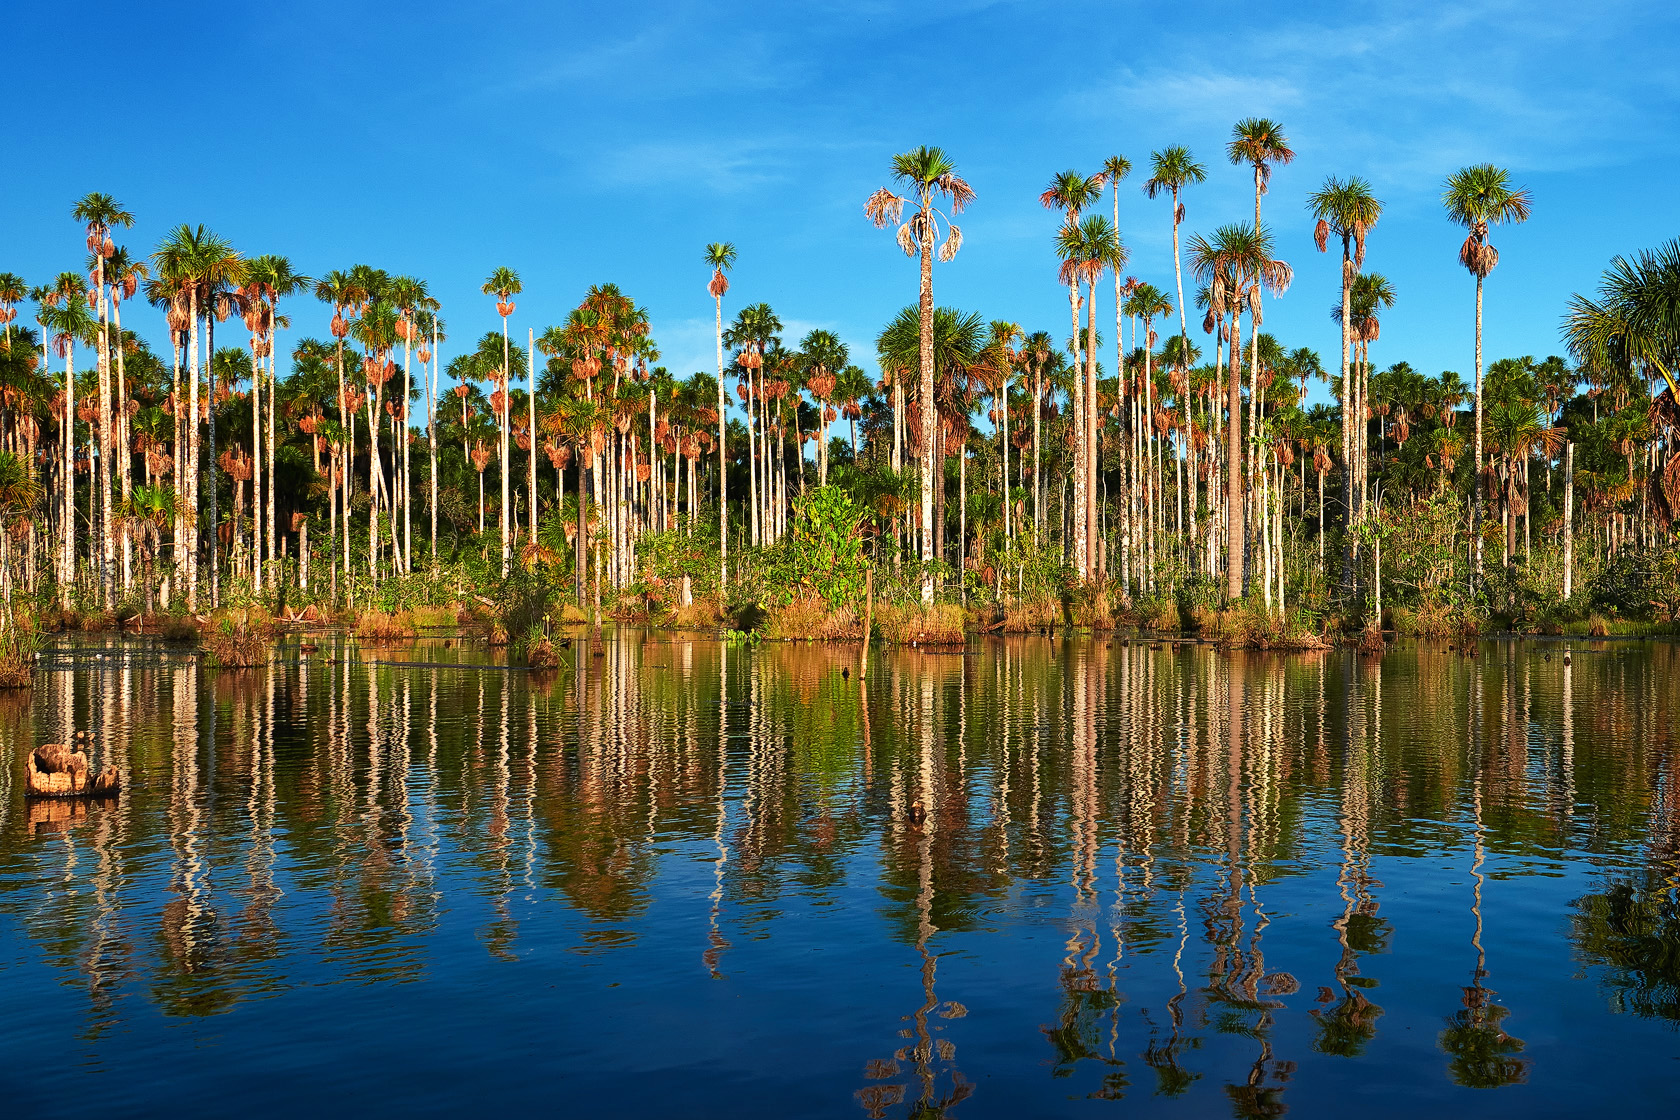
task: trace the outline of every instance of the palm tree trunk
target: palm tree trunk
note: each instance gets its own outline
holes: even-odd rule
[[[190,395],[187,417],[187,434],[188,450],[186,468],[181,481],[185,518],[191,525],[186,553],[187,569],[187,603],[189,612],[197,612],[199,526],[197,517],[202,491],[202,473],[200,469],[199,426],[199,395],[200,391],[198,290],[194,283],[189,299],[191,330],[188,347],[187,367],[190,372]],[[185,490],[190,483],[192,490],[190,494]]]
[[[208,394],[206,431],[207,449],[204,466],[209,492],[209,559],[212,608],[220,608],[220,589],[219,494],[217,468],[216,389],[214,358],[215,311],[212,305],[206,308],[206,385]]]
[[[97,479],[100,515],[100,584],[104,609],[111,612],[115,606],[115,579],[114,524],[111,500],[112,492],[111,461],[117,447],[113,429],[110,369],[107,290],[104,281],[104,259],[102,247],[96,254],[95,281],[98,295],[99,333],[97,353],[98,407],[98,435],[94,442],[97,454],[97,476],[90,469],[90,484]]]
[[[62,520],[58,591],[61,608],[70,605],[69,593],[75,574],[74,444],[75,409],[74,404],[74,351],[75,339],[71,339],[66,349],[65,403],[61,434],[61,496]]]
[[[504,578],[508,575],[511,561],[511,550],[509,508],[509,452],[508,431],[510,416],[511,369],[507,318],[504,314],[504,357],[501,386],[503,397],[503,405],[498,414],[500,445],[501,504],[500,517],[502,544],[502,574]]]
[[[252,592],[261,588],[263,567],[262,500],[261,482],[263,475],[262,419],[263,415],[261,386],[262,360],[258,353],[257,338],[253,335],[252,344],[251,391],[252,424],[251,447],[252,472],[251,483],[253,523],[251,537],[251,558],[253,578]],[[272,492],[272,479],[269,486]]]
[[[126,503],[132,491],[132,443],[129,431],[130,421],[127,405],[128,398],[126,384],[124,352],[120,314],[121,300],[113,300],[111,308],[117,339],[115,405],[117,413],[116,458],[119,469],[119,482],[122,501]],[[123,533],[122,538],[121,586],[126,594],[132,586],[132,543],[129,534]]]
[[[433,325],[432,370],[428,381],[427,410],[430,468],[430,557],[435,574],[437,558],[438,459],[438,447],[436,421],[436,405],[438,372],[440,361],[438,328],[434,317]]]
[[[1084,399],[1085,428],[1080,435],[1086,446],[1084,483],[1088,578],[1101,573],[1103,566],[1097,492],[1098,463],[1100,456],[1100,445],[1098,440],[1096,327],[1095,322],[1097,281],[1094,275],[1088,285],[1086,368],[1081,388]]]
[[[1073,382],[1068,388],[1069,424],[1076,435],[1073,448],[1073,504],[1078,512],[1068,522],[1072,532],[1073,565],[1082,581],[1089,579],[1086,533],[1087,522],[1084,493],[1086,474],[1084,462],[1087,449],[1084,440],[1083,408],[1085,400],[1081,346],[1080,301],[1077,279],[1069,282],[1069,299],[1071,330],[1069,344]]]
[[[1568,442],[1565,448],[1564,479],[1563,568],[1562,585],[1562,595],[1565,602],[1573,595],[1573,573],[1574,529],[1573,525],[1574,499],[1574,442]]]
[[[528,328],[528,503],[529,544],[535,545],[537,537],[538,511],[537,488],[537,449],[538,437],[535,419],[535,391],[534,330]],[[407,441],[405,437],[404,465],[405,483],[407,475]],[[405,484],[405,535],[407,518],[407,489]],[[405,419],[404,432],[406,438],[407,425]]]
[[[933,222],[926,190],[921,197],[919,319],[919,361],[921,409],[923,422],[921,498],[922,516],[922,561],[929,566],[934,559],[932,524],[934,513],[934,452],[937,421],[934,408],[933,303],[931,276],[933,245]],[[931,605],[935,596],[931,566],[924,569],[921,598],[924,605]]]
[[[721,329],[721,294],[715,297],[716,336],[716,354],[718,374],[718,431],[717,454],[718,495],[720,538],[720,579],[719,592],[721,597],[727,589],[728,523],[726,445],[727,426]]]
[[[1356,517],[1355,502],[1355,485],[1354,428],[1357,398],[1356,387],[1350,379],[1349,348],[1351,330],[1350,299],[1353,265],[1346,237],[1342,264],[1340,373],[1342,390],[1342,424],[1344,531],[1341,580],[1344,590],[1351,590],[1353,537],[1352,532]]]
[[[282,577],[277,550],[278,539],[275,435],[277,382],[276,369],[277,330],[279,321],[276,296],[270,307],[266,432],[267,477],[269,481],[264,529],[266,540],[266,554],[269,564],[267,585],[271,591],[278,586]],[[304,554],[300,544],[298,560],[301,566]]]
[[[1227,563],[1226,595],[1229,602],[1233,603],[1242,597],[1244,589],[1244,555],[1245,533],[1242,482],[1242,465],[1243,461],[1241,404],[1240,343],[1241,312],[1234,310],[1231,316],[1230,367],[1227,383],[1227,403],[1228,417],[1226,447]]]
[[[1475,322],[1474,449],[1474,467],[1472,491],[1471,535],[1473,539],[1473,562],[1472,595],[1479,586],[1483,572],[1483,547],[1481,529],[1484,502],[1482,477],[1483,461],[1483,361],[1482,338],[1483,304],[1483,278],[1478,274],[1476,289]]]

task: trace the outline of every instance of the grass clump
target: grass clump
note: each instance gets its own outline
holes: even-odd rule
[[[453,606],[437,606],[421,605],[401,613],[406,614],[412,626],[434,628],[455,626],[457,619],[457,608]]]
[[[848,608],[832,609],[823,599],[810,595],[804,595],[770,611],[764,627],[766,637],[788,640],[856,640],[862,638],[862,620],[856,611]]]
[[[33,618],[19,613],[0,627],[0,690],[14,690],[28,688],[32,683],[35,659],[41,644],[40,630]]]
[[[920,645],[960,645],[965,641],[965,616],[961,608],[955,605],[939,603],[924,605],[919,603],[912,605],[883,604],[877,607],[875,622],[879,632],[885,640],[899,644]]]
[[[357,617],[355,635],[364,641],[385,642],[413,639],[417,634],[413,611],[402,611],[391,613],[369,609]]]
[[[1009,633],[1031,633],[1052,630],[1061,620],[1062,614],[1060,601],[1054,596],[1042,595],[1034,598],[1010,601],[1005,604],[1003,630]]]

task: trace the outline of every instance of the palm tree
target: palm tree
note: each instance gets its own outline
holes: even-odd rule
[[[412,395],[410,361],[416,338],[421,337],[417,317],[431,299],[425,281],[403,275],[392,280],[390,298],[398,314],[398,332],[403,341],[404,353],[401,431],[402,436],[400,497],[403,514],[403,526],[401,550],[401,569],[406,573],[411,572],[411,501],[408,405]],[[536,442],[532,440],[533,455]]]
[[[818,459],[819,485],[827,486],[828,468],[827,430],[840,372],[848,365],[849,350],[838,336],[827,330],[818,329],[810,332],[801,343],[801,363],[806,380],[806,386],[818,403],[819,412]]]
[[[1093,215],[1074,225],[1064,226],[1057,237],[1057,251],[1062,263],[1059,279],[1073,287],[1082,281],[1087,284],[1087,339],[1082,370],[1078,362],[1077,341],[1073,346],[1076,406],[1072,411],[1077,435],[1074,443],[1076,484],[1075,565],[1083,579],[1090,579],[1096,570],[1098,553],[1096,487],[1097,440],[1095,287],[1103,272],[1111,270],[1118,274],[1126,262],[1126,252],[1107,216]]]
[[[262,471],[269,481],[265,516],[265,554],[270,564],[268,584],[271,589],[276,586],[280,574],[275,563],[277,556],[276,452],[275,436],[276,404],[274,392],[276,384],[276,349],[273,338],[275,330],[289,324],[279,313],[279,300],[291,298],[309,290],[312,280],[294,270],[288,257],[266,253],[250,261],[249,272],[252,279],[264,285],[266,291],[269,338],[266,343],[268,366],[264,444],[267,459]]]
[[[727,586],[727,548],[728,534],[726,444],[727,404],[724,391],[723,348],[723,329],[721,323],[721,299],[729,287],[727,273],[736,261],[736,250],[731,242],[709,243],[704,254],[704,262],[713,269],[707,290],[714,298],[718,378],[718,489],[720,540],[720,590]]]
[[[1533,401],[1511,399],[1498,402],[1490,409],[1493,441],[1504,461],[1505,555],[1508,606],[1515,606],[1515,584],[1512,568],[1515,545],[1516,506],[1520,497],[1526,503],[1528,495],[1521,488],[1521,466],[1538,451],[1551,458],[1562,448],[1566,432],[1562,427],[1548,427]]]
[[[1670,399],[1680,403],[1680,388],[1676,388],[1676,372],[1680,367],[1680,238],[1630,259],[1615,257],[1602,277],[1596,299],[1573,295],[1565,324],[1565,336],[1572,353],[1586,369],[1594,373],[1648,376],[1654,371],[1664,379]]]
[[[1209,285],[1209,312],[1216,320],[1229,312],[1231,319],[1229,350],[1230,371],[1227,389],[1227,495],[1227,598],[1233,602],[1243,595],[1245,527],[1243,492],[1243,452],[1239,358],[1240,316],[1245,307],[1250,313],[1252,331],[1259,331],[1259,291],[1265,287],[1280,295],[1292,281],[1290,266],[1273,257],[1271,237],[1262,230],[1240,223],[1217,228],[1210,242],[1198,235],[1190,244],[1196,275]]]
[[[1463,168],[1447,178],[1441,199],[1450,221],[1469,230],[1459,252],[1459,261],[1476,278],[1475,333],[1475,411],[1472,534],[1475,539],[1475,578],[1479,581],[1482,571],[1482,547],[1480,529],[1483,502],[1481,477],[1483,453],[1482,348],[1483,290],[1485,278],[1498,263],[1498,252],[1488,239],[1490,224],[1525,222],[1531,212],[1531,197],[1526,188],[1512,188],[1508,171],[1488,163]]]
[[[1131,455],[1134,464],[1128,501],[1134,511],[1131,519],[1135,532],[1147,527],[1141,538],[1133,541],[1137,561],[1144,569],[1144,583],[1152,590],[1155,566],[1155,534],[1156,506],[1159,500],[1159,486],[1146,486],[1146,467],[1154,462],[1155,432],[1152,420],[1155,407],[1153,357],[1155,339],[1154,318],[1170,316],[1174,310],[1172,303],[1154,285],[1144,282],[1136,285],[1126,300],[1126,313],[1144,321],[1143,365],[1140,392],[1131,393],[1133,411],[1130,418],[1134,439]],[[1187,341],[1182,335],[1178,337],[1179,351],[1187,353]],[[1141,454],[1145,466],[1139,467],[1135,462]]]
[[[75,465],[75,348],[76,344],[97,345],[97,321],[88,307],[81,278],[74,273],[63,273],[54,288],[45,293],[43,325],[51,334],[51,348],[66,363],[64,399],[60,439],[61,461],[61,496],[60,525],[63,536],[59,552],[58,592],[61,606],[68,603],[68,593],[75,578],[76,540],[74,493]]]
[[[116,379],[113,392],[115,404],[115,429],[112,439],[118,451],[116,455],[121,498],[126,501],[132,489],[132,440],[130,432],[130,399],[125,360],[129,347],[124,341],[120,310],[122,301],[135,296],[143,282],[149,278],[149,270],[145,262],[133,259],[125,248],[118,246],[104,262],[104,276],[108,291],[111,319],[119,343],[113,347],[116,358]],[[131,583],[131,554],[129,537],[125,534],[123,538],[122,587],[126,593]]]
[[[1364,512],[1356,506],[1352,455],[1356,418],[1349,392],[1349,350],[1351,331],[1351,287],[1358,272],[1363,266],[1366,238],[1381,216],[1383,204],[1375,198],[1367,181],[1355,175],[1342,181],[1332,175],[1308,200],[1308,208],[1316,220],[1314,239],[1319,252],[1326,251],[1331,236],[1341,239],[1342,251],[1340,383],[1342,387],[1342,443],[1344,514],[1350,528]],[[1351,578],[1352,553],[1350,541],[1343,549],[1343,584]]]
[[[110,498],[112,490],[110,469],[114,450],[108,336],[108,308],[105,283],[105,263],[115,250],[110,235],[115,227],[132,228],[134,217],[109,195],[95,192],[86,195],[72,208],[72,217],[86,225],[88,249],[92,258],[99,326],[96,345],[97,389],[99,403],[97,445],[97,476],[90,474],[90,481],[97,486],[101,522],[99,578],[105,611],[113,610],[115,603],[115,558],[113,550],[113,522]]]
[[[939,147],[921,146],[893,157],[892,175],[895,182],[908,190],[914,199],[893,194],[887,187],[878,188],[865,203],[865,215],[879,228],[898,223],[897,242],[906,255],[920,255],[919,332],[918,358],[922,401],[925,410],[934,397],[934,367],[932,262],[936,247],[941,262],[949,262],[962,246],[961,229],[934,205],[935,197],[945,199],[951,216],[961,212],[975,197],[972,187],[958,175],[954,162]],[[935,559],[933,549],[934,426],[929,415],[923,425],[921,500],[922,510],[922,561],[928,565]],[[926,569],[922,583],[922,601],[926,606],[933,602],[934,587],[932,569]],[[915,203],[910,220],[900,223],[906,201]],[[941,237],[940,220],[945,221],[946,233]]]
[[[497,311],[503,322],[503,345],[504,353],[501,374],[501,389],[503,396],[503,405],[498,414],[500,441],[502,500],[501,514],[502,548],[502,576],[507,577],[511,560],[511,545],[509,511],[509,425],[508,404],[510,359],[508,337],[508,320],[515,308],[512,296],[522,293],[522,284],[517,273],[508,267],[497,267],[480,287],[483,294],[496,296]]]
[[[186,325],[190,331],[187,365],[191,368],[187,423],[188,460],[179,482],[183,518],[192,518],[197,506],[196,496],[189,502],[184,488],[191,482],[209,494],[212,530],[209,534],[212,604],[219,602],[219,540],[214,528],[217,522],[218,500],[215,482],[215,421],[214,392],[207,411],[208,468],[202,469],[198,430],[200,378],[198,361],[200,316],[205,318],[209,350],[213,350],[214,320],[228,313],[227,291],[244,283],[246,264],[228,241],[201,226],[182,225],[170,232],[154,253],[153,260],[160,282],[185,296]],[[198,563],[196,545],[185,549],[189,609],[197,610]]]
[[[1173,204],[1173,235],[1175,278],[1182,338],[1188,343],[1179,242],[1179,227],[1186,216],[1180,193],[1189,185],[1204,182],[1206,177],[1205,167],[1195,161],[1188,149],[1183,146],[1170,146],[1152,153],[1152,174],[1143,187],[1146,196],[1152,199],[1164,191],[1170,192]]]
[[[5,327],[5,348],[10,349],[12,334],[12,323],[16,317],[16,305],[28,297],[28,284],[20,277],[10,272],[0,272],[0,321]]]

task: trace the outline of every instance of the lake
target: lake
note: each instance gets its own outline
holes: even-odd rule
[[[965,650],[877,650],[860,682],[857,646],[743,644],[628,630],[574,645],[557,674],[507,670],[502,653],[440,636],[378,647],[338,638],[285,639],[267,669],[218,672],[170,644],[87,637],[49,646],[30,692],[0,695],[0,1084],[10,1115],[293,1115],[309,1110],[460,1114],[524,1108],[565,1115],[915,1117],[1650,1114],[1680,1104],[1680,657],[1668,642],[1486,641],[1466,651],[1404,643],[1385,656],[1257,654],[1076,636],[975,641]],[[24,756],[87,729],[125,780],[120,798],[79,803],[25,800]]]

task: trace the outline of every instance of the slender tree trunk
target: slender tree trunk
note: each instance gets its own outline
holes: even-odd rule
[[[1483,547],[1481,525],[1484,515],[1483,479],[1483,361],[1482,338],[1483,303],[1483,277],[1478,275],[1476,287],[1475,321],[1474,450],[1473,499],[1472,504],[1471,533],[1473,541],[1473,565],[1472,594],[1480,587],[1483,573]]]
[[[1227,403],[1228,417],[1226,446],[1227,564],[1226,592],[1228,601],[1235,603],[1243,594],[1245,528],[1242,486],[1242,465],[1243,461],[1241,408],[1240,341],[1241,311],[1237,310],[1231,315],[1230,368],[1227,383]]]
[[[1095,323],[1097,278],[1093,275],[1088,285],[1086,368],[1081,388],[1084,399],[1085,428],[1080,435],[1086,446],[1084,487],[1085,501],[1084,517],[1086,523],[1088,578],[1101,575],[1103,566],[1097,485],[1101,449],[1098,435],[1100,424],[1097,408],[1097,329]]]
[[[266,432],[267,477],[269,481],[264,529],[266,536],[266,555],[270,564],[267,583],[270,590],[277,588],[283,575],[277,559],[278,530],[277,521],[276,452],[275,443],[277,392],[277,335],[279,320],[276,297],[270,308]],[[301,570],[306,552],[300,539],[298,557]]]
[[[116,459],[119,470],[119,482],[122,501],[126,504],[132,492],[132,446],[125,367],[125,359],[120,312],[121,299],[113,299],[111,309],[117,338],[116,355],[116,387],[115,392],[117,416]],[[122,536],[121,586],[125,594],[132,588],[132,543],[129,534],[125,532]]]
[[[1077,279],[1069,282],[1069,300],[1071,327],[1069,345],[1072,380],[1067,392],[1069,411],[1068,422],[1075,437],[1073,444],[1073,504],[1077,511],[1076,515],[1067,520],[1071,526],[1074,568],[1082,582],[1089,579],[1086,531],[1088,524],[1084,491],[1086,482],[1085,458],[1088,450],[1085,438],[1084,410],[1085,396],[1081,347],[1080,299]]]
[[[99,317],[99,333],[97,354],[98,406],[98,436],[93,442],[97,453],[97,475],[90,469],[90,484],[97,482],[100,516],[99,576],[104,610],[113,611],[115,607],[115,562],[114,541],[115,529],[111,499],[112,489],[111,461],[117,446],[113,429],[109,342],[109,308],[105,283],[103,246],[96,251],[95,278]]]
[[[934,409],[933,304],[931,273],[933,246],[933,220],[925,190],[921,202],[919,321],[919,351],[921,407],[923,423],[921,499],[923,528],[921,558],[925,565],[934,561],[932,524],[934,500],[934,444],[937,422]],[[933,575],[930,567],[924,569],[921,598],[924,605],[931,605],[934,597]]]
[[[213,299],[205,314],[206,338],[206,390],[208,394],[206,423],[207,451],[203,467],[209,490],[209,552],[211,603],[213,609],[220,607],[219,481],[217,471],[216,381],[214,340],[216,313]]]
[[[1565,449],[1564,490],[1563,561],[1562,596],[1565,601],[1571,598],[1573,589],[1573,571],[1574,531],[1573,518],[1574,496],[1574,443],[1568,442]]]
[[[727,589],[728,577],[728,525],[726,444],[727,424],[726,412],[727,404],[724,388],[724,375],[721,333],[721,294],[715,297],[718,410],[717,472],[718,476],[718,495],[720,538],[720,598]]]
[[[1354,268],[1348,244],[1344,236],[1344,253],[1342,262],[1340,375],[1341,379],[1344,522],[1344,538],[1342,548],[1342,583],[1344,590],[1351,590],[1353,537],[1352,530],[1356,520],[1355,499],[1356,491],[1354,425],[1356,421],[1357,389],[1353,382],[1349,361],[1349,348],[1351,331],[1350,296]]]
[[[183,496],[189,499],[186,505],[186,517],[190,525],[187,557],[187,604],[189,612],[196,612],[198,603],[198,544],[200,532],[198,513],[202,496],[203,478],[200,467],[199,414],[200,371],[199,364],[199,317],[197,285],[193,284],[188,306],[191,322],[187,365],[191,377],[187,425],[188,451],[185,475],[182,480]],[[184,492],[189,484],[192,488],[190,495]]]
[[[430,467],[430,556],[434,574],[437,563],[438,454],[438,446],[436,420],[436,405],[438,372],[440,361],[438,328],[434,317],[433,324],[432,369],[428,382],[427,409]]]
[[[535,418],[535,392],[534,329],[528,328],[528,508],[529,543],[534,546],[537,539],[538,515],[537,484],[537,428]],[[405,439],[405,478],[407,470],[407,452]],[[404,428],[406,438],[406,422]]]
[[[503,315],[504,337],[504,362],[502,370],[503,407],[499,410],[501,504],[500,517],[502,544],[502,574],[504,578],[509,574],[511,561],[510,514],[509,505],[510,489],[508,428],[511,417],[511,368],[507,317]]]

